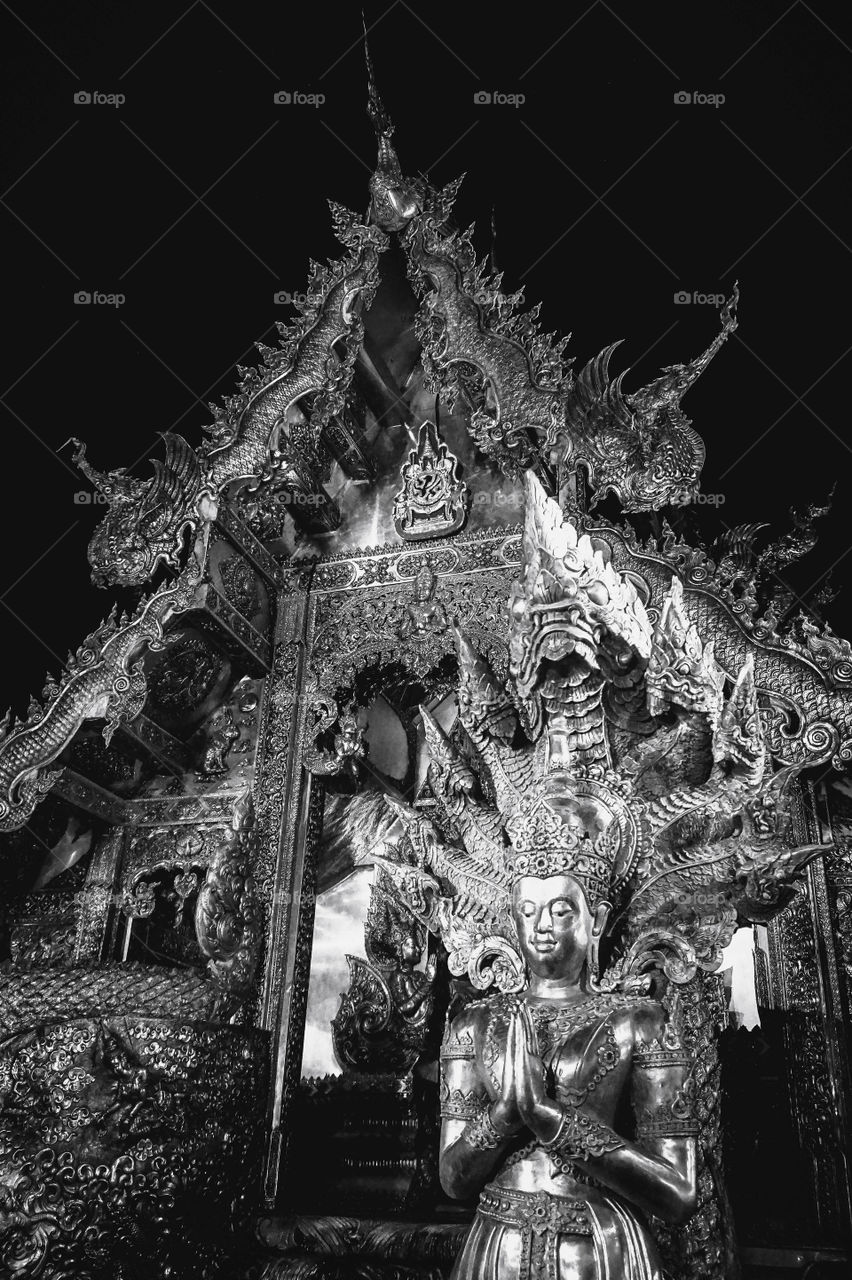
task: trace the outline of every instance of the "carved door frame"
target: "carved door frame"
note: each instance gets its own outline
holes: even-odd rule
[[[501,613],[519,563],[520,533],[516,528],[498,528],[418,547],[393,546],[290,567],[288,590],[280,601],[273,668],[265,689],[255,806],[257,813],[256,879],[258,895],[267,916],[266,945],[257,1020],[271,1035],[271,1083],[267,1111],[268,1134],[262,1195],[268,1208],[275,1205],[287,1154],[288,1110],[299,1084],[315,913],[316,850],[322,822],[324,783],[305,768],[305,757],[317,730],[333,723],[337,715],[336,691],[348,688],[358,672],[377,665],[400,661],[414,673],[425,674],[444,656],[456,653],[450,623],[458,620],[499,667],[507,661]],[[436,599],[446,613],[435,631],[402,641],[394,630],[413,594],[416,575],[425,557],[437,577]],[[358,644],[333,643],[334,626],[344,629],[350,622],[357,630]],[[336,612],[344,616],[335,624],[325,616]]]

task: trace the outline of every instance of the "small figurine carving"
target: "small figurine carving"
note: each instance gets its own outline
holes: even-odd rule
[[[240,731],[234,723],[230,710],[226,707],[219,710],[211,721],[200,771],[201,775],[206,778],[219,777],[228,773],[227,757],[233,746],[240,736]]]
[[[401,469],[402,487],[395,497],[393,516],[395,528],[401,537],[409,541],[446,536],[461,529],[465,521],[468,494],[467,487],[457,476],[457,459],[440,439],[435,424],[427,421],[420,426],[416,447],[409,451],[408,460]]]
[[[437,956],[431,957],[423,971],[417,968],[422,958],[426,940],[425,929],[400,901],[391,880],[379,869],[372,891],[370,906],[365,924],[365,944],[368,960],[349,955],[350,983],[332,1025],[335,1053],[344,1069],[362,1072],[390,1072],[402,1075],[411,1070],[426,1047],[429,1020],[434,1003]]]
[[[230,832],[215,854],[198,897],[195,918],[196,934],[200,951],[208,960],[208,972],[222,992],[221,1009],[230,1008],[234,998],[245,997],[251,987],[260,949],[261,926],[253,879],[251,842],[255,819],[251,792],[247,791],[234,805]]]
[[[443,604],[434,598],[437,585],[437,578],[424,556],[415,579],[414,599],[407,604],[405,614],[400,624],[398,633],[401,640],[425,641],[446,631],[450,624]]]
[[[427,962],[425,972],[416,968],[422,958],[423,946],[412,927],[400,938],[397,953],[397,968],[389,975],[388,983],[397,1013],[413,1027],[425,1027],[434,1001],[434,984],[437,966],[437,956],[433,955]]]
[[[364,741],[365,725],[360,722],[357,712],[351,707],[340,714],[338,721],[338,730],[333,739],[333,748],[331,752],[314,749],[309,750],[306,756],[306,766],[314,775],[337,775],[344,772],[357,776],[360,761],[366,757],[367,749]]]

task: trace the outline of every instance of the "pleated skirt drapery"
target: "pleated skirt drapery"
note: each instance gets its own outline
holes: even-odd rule
[[[664,1280],[656,1249],[648,1231],[626,1205],[606,1197],[588,1209],[592,1225],[592,1235],[577,1235],[563,1232],[551,1233],[531,1240],[529,1230],[499,1222],[478,1212],[452,1273],[451,1280]]]

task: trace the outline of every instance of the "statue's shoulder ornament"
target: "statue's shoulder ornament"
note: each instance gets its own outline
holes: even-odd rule
[[[635,1041],[633,1059],[635,1066],[648,1069],[680,1065],[687,1066],[692,1062],[694,1055],[685,1040],[677,1018],[668,1014],[661,1004],[652,1000],[646,1000],[635,1024]]]
[[[491,995],[471,1002],[451,1020],[448,1016],[440,1052],[442,1060],[459,1059],[473,1059],[476,1055],[477,1037],[482,1034],[503,997],[499,995]]]

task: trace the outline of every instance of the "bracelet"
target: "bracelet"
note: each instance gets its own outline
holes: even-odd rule
[[[491,1107],[485,1106],[476,1119],[472,1120],[464,1129],[463,1135],[470,1146],[477,1150],[492,1150],[496,1148],[509,1136],[507,1132],[501,1132],[494,1123],[491,1114]]]
[[[561,1122],[553,1138],[540,1145],[546,1150],[556,1152],[568,1158],[583,1158],[598,1157],[623,1147],[626,1143],[612,1128],[589,1117],[579,1110],[569,1107],[564,1110]]]
[[[561,1146],[566,1136],[566,1132],[570,1127],[568,1108],[563,1110],[561,1118],[555,1134],[549,1141],[539,1143],[544,1150],[550,1151],[558,1150]]]

